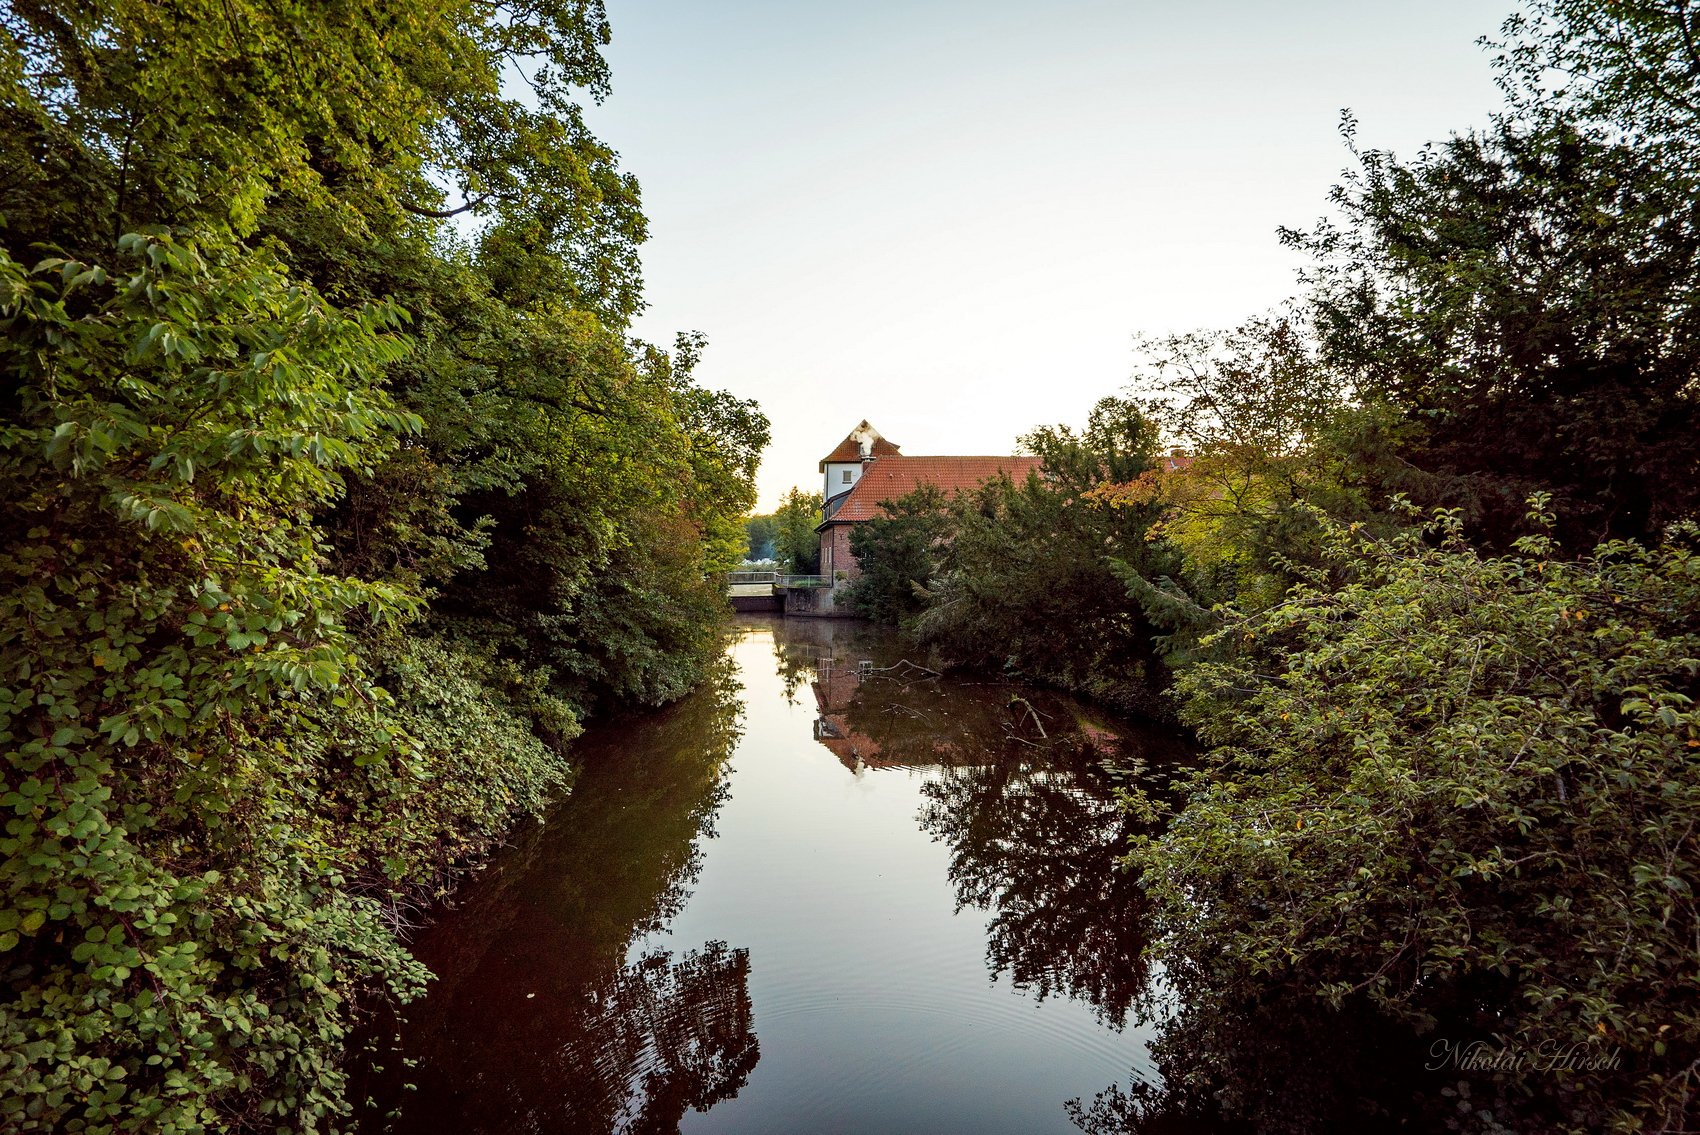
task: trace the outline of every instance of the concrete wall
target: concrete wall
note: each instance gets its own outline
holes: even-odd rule
[[[806,617],[839,618],[854,617],[837,605],[838,588],[788,588],[783,590],[784,600],[784,614],[789,617]]]

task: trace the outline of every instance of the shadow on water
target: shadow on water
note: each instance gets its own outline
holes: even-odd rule
[[[760,1056],[752,1025],[748,953],[715,940],[677,955],[657,948],[629,958],[633,945],[671,920],[686,903],[727,787],[727,761],[739,734],[739,689],[727,665],[705,687],[667,710],[588,735],[579,752],[584,768],[570,797],[542,825],[529,828],[414,943],[417,955],[437,976],[426,999],[403,1010],[401,1051],[379,1059],[361,1089],[383,1104],[365,1117],[368,1130],[384,1128],[383,1112],[401,1107],[406,1131],[671,1132],[688,1109],[703,1110],[738,1093]]]
[[[904,654],[890,633],[849,621],[747,620],[735,635],[750,644],[772,635],[774,678],[745,670],[764,693],[742,691],[728,662],[701,691],[659,714],[599,725],[578,747],[583,770],[570,797],[495,859],[414,942],[419,956],[438,977],[426,998],[379,1035],[400,1031],[400,1050],[377,1056],[356,1091],[375,1100],[362,1126],[376,1132],[398,1106],[397,1131],[675,1132],[690,1114],[716,1109],[712,1130],[803,1130],[833,1107],[832,1129],[919,1130],[925,1091],[944,1109],[985,1091],[997,1072],[946,1064],[920,1096],[865,1102],[919,1072],[850,1037],[892,1028],[879,986],[809,1028],[841,1031],[859,1067],[835,1066],[828,1087],[790,1053],[782,977],[822,991],[850,979],[826,962],[833,944],[784,902],[731,907],[765,885],[792,883],[849,913],[863,884],[888,913],[898,895],[921,897],[935,913],[884,929],[908,944],[897,956],[926,952],[924,974],[874,976],[899,1000],[903,988],[926,988],[962,1038],[976,1037],[970,1013],[1011,1024],[988,1053],[1021,1066],[1076,1061],[1035,1029],[1034,1007],[1053,997],[1083,1005],[1079,1014],[1044,1017],[1093,1051],[1106,1052],[1148,981],[1140,961],[1144,910],[1138,885],[1114,865],[1133,829],[1116,796],[1121,778],[1186,756],[1170,734],[1128,724],[1055,692],[989,679],[935,674]],[[736,814],[742,839],[776,838],[748,828],[765,798],[797,804],[798,760],[808,763],[813,807],[844,817],[831,784],[878,780],[911,815],[888,838],[944,845],[949,859],[914,878],[854,883],[840,871],[816,882],[829,847],[794,868],[769,856],[718,855],[720,920],[681,918],[715,845],[717,818]],[[943,971],[951,901],[985,920],[984,968],[977,985],[966,972]],[[741,811],[727,808],[746,710],[778,741],[739,750]],[[765,1003],[778,1054],[760,1071],[755,1025]],[[718,1107],[747,1091],[761,1097],[724,1116]],[[1027,1000],[1029,1010],[987,1007],[992,996]],[[1000,995],[984,985],[987,970],[1016,986]],[[1065,1127],[1061,1092],[1042,1106]],[[1117,1041],[1114,1051],[1142,1052],[1138,1039]],[[789,934],[801,944],[795,956],[778,951]],[[751,993],[765,968],[769,999]],[[749,876],[747,862],[773,873]]]

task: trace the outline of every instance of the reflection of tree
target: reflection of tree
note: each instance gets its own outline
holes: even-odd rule
[[[1017,984],[1032,987],[1041,999],[1056,992],[1091,1003],[1106,1022],[1120,1028],[1147,975],[1140,956],[1145,940],[1145,908],[1137,880],[1116,867],[1132,829],[1130,818],[1120,809],[1092,746],[1064,741],[1047,744],[1040,753],[976,766],[960,766],[922,788],[929,800],[921,819],[926,830],[952,847],[950,874],[960,904],[990,911],[988,962],[996,972],[1008,972]]]
[[[1091,1003],[1106,1022],[1120,1028],[1147,979],[1141,961],[1145,908],[1138,882],[1117,867],[1134,823],[1120,808],[1109,767],[1159,769],[1184,759],[1185,749],[1171,734],[1112,721],[1069,696],[1023,684],[926,670],[907,657],[895,635],[860,627],[787,620],[774,633],[781,676],[808,675],[820,710],[815,736],[851,768],[941,767],[949,771],[926,784],[922,826],[952,848],[950,874],[960,904],[990,911],[987,963],[1043,998],[1058,993]]]
[[[748,951],[728,949],[724,942],[712,942],[675,960],[668,951],[654,950],[622,968],[594,990],[579,1012],[564,1017],[542,1017],[549,1073],[572,1085],[542,1116],[533,1111],[537,1128],[585,1132],[665,1133],[675,1131],[688,1109],[705,1111],[722,1100],[735,1097],[759,1059],[759,1046],[753,1033]]]
[[[403,1108],[398,1131],[479,1131],[668,1132],[690,1108],[705,1109],[741,1089],[758,1057],[748,991],[748,953],[717,942],[677,956],[656,949],[628,961],[639,939],[664,927],[683,906],[700,866],[700,840],[713,837],[712,818],[726,795],[726,762],[739,734],[739,689],[727,664],[702,690],[659,714],[600,727],[578,747],[583,769],[568,800],[462,890],[460,907],[443,913],[414,946],[438,978],[422,1003],[409,1009],[398,1056],[417,1063],[405,1076],[418,1090],[402,1096],[400,1059],[389,1059],[390,1071],[367,1073],[366,1091]]]
[[[687,1109],[706,1111],[719,1101],[734,1098],[759,1060],[759,1047],[753,1033],[751,1000],[748,989],[749,963],[747,950],[728,951],[724,942],[717,942],[669,967],[665,953],[659,951],[646,957],[641,966],[663,978],[662,996],[655,997],[652,1031],[658,1067],[646,1075],[643,1120],[630,1126],[633,1131],[663,1131],[675,1128]],[[646,983],[646,989],[655,994],[655,987]]]
[[[772,625],[774,651],[777,671],[783,683],[787,700],[795,702],[797,692],[804,684],[816,681],[820,670],[834,664],[855,667],[859,659],[896,658],[895,635],[859,622],[833,619],[788,618]]]

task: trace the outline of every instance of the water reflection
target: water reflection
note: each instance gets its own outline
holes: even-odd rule
[[[813,736],[855,774],[890,769],[940,769],[921,789],[926,801],[918,819],[925,831],[951,848],[949,878],[956,891],[958,911],[969,906],[989,913],[986,954],[989,967],[1042,999],[1055,993],[1083,1000],[1118,1030],[1148,979],[1143,962],[1145,899],[1136,879],[1116,866],[1136,825],[1119,805],[1116,789],[1120,779],[1179,762],[1185,753],[1172,735],[1114,720],[1064,695],[1020,684],[939,674],[906,655],[893,637],[857,624],[793,622],[774,638],[779,667],[792,691],[806,674],[817,707]]]
[[[703,689],[667,711],[599,732],[582,747],[583,771],[568,801],[496,859],[488,873],[463,888],[464,904],[441,915],[414,946],[438,978],[423,1003],[408,1008],[401,1050],[361,1086],[388,1109],[401,1102],[400,1130],[422,1132],[533,1131],[658,1133],[676,1131],[683,1115],[737,1095],[759,1059],[749,991],[749,953],[717,940],[680,952],[632,947],[673,920],[689,899],[717,811],[727,795],[727,760],[739,736],[740,692],[728,665]],[[370,1130],[384,1126],[377,1113],[364,1117]]]
[[[1167,763],[1179,754],[1173,741],[1055,693],[1008,682],[934,673],[886,632],[853,622],[750,619],[729,649],[749,690],[740,690],[729,669],[696,696],[660,715],[600,725],[579,750],[585,768],[572,794],[543,827],[515,842],[415,944],[439,980],[402,1026],[402,1050],[360,1087],[381,1102],[365,1126],[400,1103],[399,1131],[703,1132],[888,1131],[985,1133],[1069,1130],[1064,1101],[1093,1091],[1144,1059],[1142,1033],[1123,1024],[1146,977],[1138,962],[1143,910],[1137,885],[1114,866],[1132,829],[1116,803],[1117,771]]]
[[[1117,868],[1116,858],[1124,852],[1132,824],[1116,803],[1095,749],[1059,745],[1042,763],[1032,760],[957,770],[922,789],[930,800],[921,820],[928,831],[951,845],[950,879],[962,904],[989,911],[987,963],[1041,998],[1056,992],[1086,1001],[1117,1029],[1124,1025],[1129,1007],[1145,986],[1147,974],[1139,954],[1144,943],[1144,900],[1135,878]]]

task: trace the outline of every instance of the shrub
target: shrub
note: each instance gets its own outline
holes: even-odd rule
[[[1272,610],[1227,620],[1207,643],[1233,652],[1183,671],[1177,684],[1184,715],[1209,747],[1167,832],[1137,840],[1130,857],[1157,901],[1159,949],[1179,1010],[1162,1049],[1177,1098],[1206,1089],[1240,1112],[1339,1118],[1362,1085],[1332,1084],[1333,1100],[1297,1102],[1271,1079],[1255,1079],[1273,1005],[1297,1005],[1294,1017],[1333,1017],[1338,1045],[1365,1021],[1394,1022],[1409,1035],[1538,1051],[1622,1052],[1617,1070],[1458,1073],[1430,1083],[1472,1082],[1472,1124],[1536,1131],[1630,1129],[1659,1115],[1676,1124],[1690,1109],[1700,1062],[1700,961],[1694,889],[1700,882],[1700,783],[1693,773],[1700,726],[1692,701],[1700,668],[1700,562],[1689,549],[1699,532],[1686,526],[1657,548],[1609,542],[1578,563],[1560,560],[1547,536],[1524,537],[1514,555],[1486,558],[1462,544],[1459,514],[1445,512],[1426,530],[1379,542],[1331,527],[1332,557],[1353,579],[1339,590],[1303,584]]]

